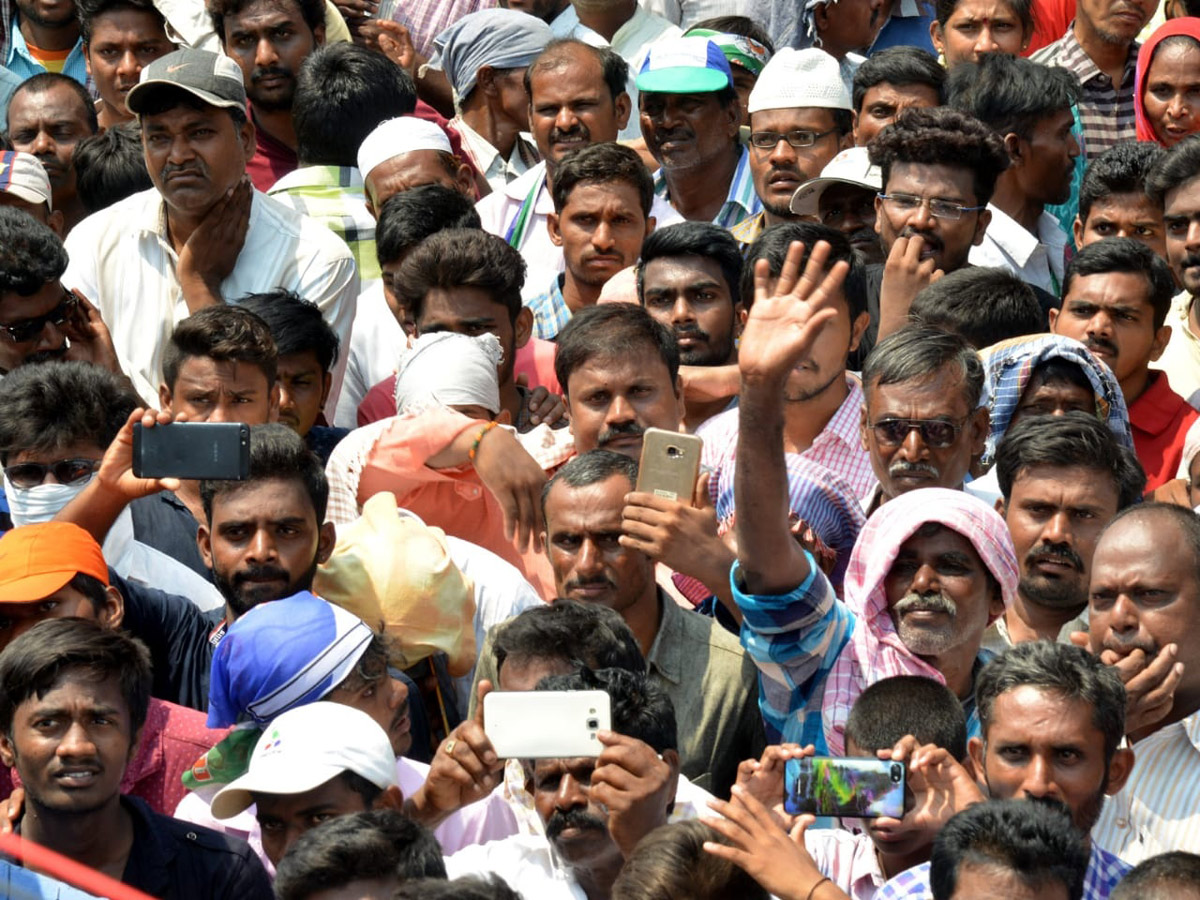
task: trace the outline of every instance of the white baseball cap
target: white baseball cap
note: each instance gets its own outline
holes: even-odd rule
[[[397,785],[396,759],[387,733],[366,713],[343,704],[319,701],[295,708],[280,715],[265,728],[254,748],[247,772],[227,785],[214,796],[210,810],[216,819],[227,819],[237,815],[254,803],[253,793],[293,795],[312,790],[344,772],[354,772],[382,789]]]
[[[825,51],[815,48],[802,49],[782,48],[766,63],[749,96],[747,105],[749,113],[772,109],[808,108],[809,107],[852,110],[852,97],[837,60]]]
[[[412,116],[402,116],[387,120],[376,127],[364,140],[360,146],[357,157],[358,166],[361,176],[365,179],[371,171],[379,165],[399,155],[420,150],[433,150],[451,154],[452,148],[446,132],[435,123]]]
[[[817,216],[820,197],[829,186],[836,184],[850,184],[877,192],[883,188],[880,167],[870,164],[867,147],[852,147],[837,154],[825,167],[819,176],[800,185],[794,193],[789,206],[791,213],[798,215]]]
[[[48,176],[40,160],[28,153],[15,151],[5,151],[0,154],[0,191],[9,193],[29,203],[37,205],[44,203],[52,207],[52,191]]]

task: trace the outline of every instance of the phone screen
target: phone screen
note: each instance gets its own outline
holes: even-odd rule
[[[876,759],[811,757],[787,760],[785,770],[785,810],[792,815],[808,813],[816,815],[853,818],[902,817],[904,812],[905,770],[903,763]]]

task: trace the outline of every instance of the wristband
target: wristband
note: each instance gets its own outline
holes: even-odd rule
[[[491,421],[482,427],[476,435],[472,444],[468,452],[468,457],[469,461],[474,462],[478,449],[483,438],[488,432],[497,426],[496,421]]]
[[[814,884],[807,895],[806,900],[812,900],[813,897],[817,889],[824,884],[832,880],[828,877],[824,877]]]

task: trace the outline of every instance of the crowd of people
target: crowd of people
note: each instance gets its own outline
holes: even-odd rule
[[[1200,900],[1200,72],[1200,2],[1191,0],[875,0],[375,0],[17,0],[0,9],[0,880],[12,896],[321,900],[756,900]],[[208,454],[201,422],[246,426],[241,472],[196,469],[186,458],[146,472],[142,453],[156,435]],[[577,723],[516,715],[498,692],[564,691],[564,704],[607,693],[609,717],[586,713],[590,755],[561,758]],[[875,800],[838,775],[840,758],[879,763],[905,797],[898,816],[856,817]],[[833,758],[826,791],[801,772],[813,756]],[[699,471],[682,493],[655,479],[679,465]],[[802,815],[792,801],[820,794],[846,806]],[[527,750],[501,755],[500,726]]]

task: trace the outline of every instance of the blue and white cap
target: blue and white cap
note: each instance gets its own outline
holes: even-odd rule
[[[703,93],[714,92],[733,87],[732,72],[724,53],[716,43],[706,37],[692,36],[657,41],[651,45],[636,78],[636,88],[642,92],[679,93]]]

